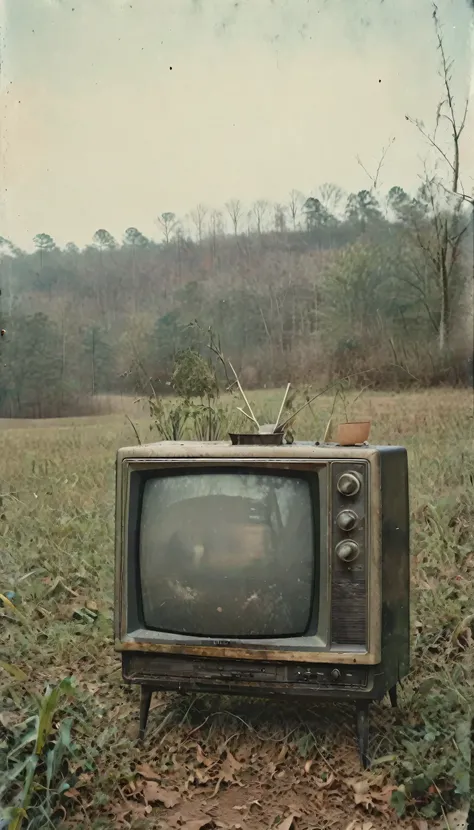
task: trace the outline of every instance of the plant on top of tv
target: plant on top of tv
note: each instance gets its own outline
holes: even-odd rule
[[[183,349],[176,354],[168,386],[174,394],[171,399],[157,393],[152,380],[145,375],[141,362],[136,360],[136,369],[149,388],[147,399],[151,421],[150,430],[155,430],[162,440],[177,441],[192,437],[196,440],[207,441],[221,440],[231,434],[233,438],[255,435],[266,436],[274,435],[276,441],[281,442],[284,437],[287,443],[293,442],[293,425],[299,414],[316,400],[331,390],[335,391],[330,417],[322,440],[327,441],[332,431],[334,417],[340,402],[344,418],[338,429],[337,440],[343,443],[346,429],[349,435],[348,443],[362,443],[367,440],[370,422],[349,422],[349,412],[370,384],[359,391],[353,401],[349,402],[347,396],[352,376],[337,379],[312,394],[308,390],[304,394],[304,401],[298,406],[296,391],[287,383],[276,418],[270,424],[256,413],[245,392],[233,364],[224,355],[220,339],[211,326],[205,329],[196,320],[187,326],[197,331],[202,347],[191,346]],[[244,405],[233,407],[225,402],[221,396],[225,394],[239,394]],[[131,421],[137,440],[141,443],[135,426]],[[352,441],[352,433],[361,440]],[[232,429],[240,431],[232,433]]]

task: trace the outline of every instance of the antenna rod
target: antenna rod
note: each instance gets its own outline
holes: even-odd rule
[[[233,366],[229,360],[229,365],[236,379],[237,384],[239,389],[251,415],[254,422],[259,428],[259,424],[254,414],[247,398],[240,383],[239,379],[235,370]]]
[[[291,384],[292,383],[288,383],[287,386],[279,412],[276,421],[275,427],[273,431],[275,433],[277,430],[286,400]]]
[[[281,425],[280,423],[280,428],[282,428],[295,418],[304,408],[310,404],[317,398],[324,394],[332,388],[339,385],[340,380],[336,382],[329,385],[321,390],[308,400],[288,418]],[[352,377],[353,375],[347,376]]]
[[[259,426],[258,422],[244,411],[241,407],[237,407],[237,410],[243,414],[246,418],[254,423],[259,427]]]

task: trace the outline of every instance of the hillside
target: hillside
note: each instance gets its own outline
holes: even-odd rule
[[[205,349],[205,340],[188,324],[197,319],[202,329],[211,325],[221,338],[223,350],[233,361],[247,386],[320,381],[328,376],[351,374],[371,368],[375,386],[454,384],[469,381],[473,324],[466,300],[471,270],[472,222],[463,205],[433,209],[426,189],[413,198],[395,186],[380,200],[369,190],[344,196],[334,187],[325,185],[317,198],[292,194],[288,206],[256,202],[248,213],[238,202],[229,202],[224,211],[208,211],[202,204],[185,220],[164,212],[158,220],[161,241],[147,239],[137,228],[128,228],[119,243],[104,228],[97,231],[90,245],[81,250],[71,242],[61,250],[46,232],[34,236],[35,251],[27,254],[3,238],[1,259],[3,356],[0,378],[0,414],[5,417],[43,417],[92,411],[92,398],[99,393],[133,393],[146,387],[149,377],[157,387],[165,390],[175,352],[189,346]],[[452,231],[440,273],[439,222],[446,221]]]

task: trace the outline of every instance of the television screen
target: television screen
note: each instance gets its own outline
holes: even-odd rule
[[[318,597],[319,557],[319,535],[315,528],[315,518],[319,520],[313,487],[305,476],[236,470],[224,472],[215,469],[190,473],[154,476],[145,482],[140,516],[139,567],[144,624],[147,628],[171,633],[217,638],[250,638],[299,636],[306,632],[314,613],[314,597]]]

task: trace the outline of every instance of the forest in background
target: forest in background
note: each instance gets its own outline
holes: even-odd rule
[[[209,325],[219,334],[225,355],[231,360],[248,388],[294,383],[314,383],[371,369],[371,383],[380,387],[469,383],[472,373],[472,205],[464,200],[434,199],[435,182],[426,181],[414,198],[396,185],[382,198],[373,189],[347,195],[334,185],[324,185],[310,198],[292,191],[286,205],[257,201],[248,211],[235,199],[222,210],[210,210],[202,203],[185,219],[164,211],[157,221],[162,236],[159,242],[147,238],[136,228],[128,228],[119,242],[105,229],[99,229],[84,250],[71,243],[60,249],[48,233],[37,233],[34,253],[27,253],[1,238],[2,325],[4,329],[0,378],[0,415],[4,417],[49,417],[93,411],[94,395],[144,392],[148,377],[155,388],[166,392],[176,354],[189,346],[207,352],[202,333]]]

